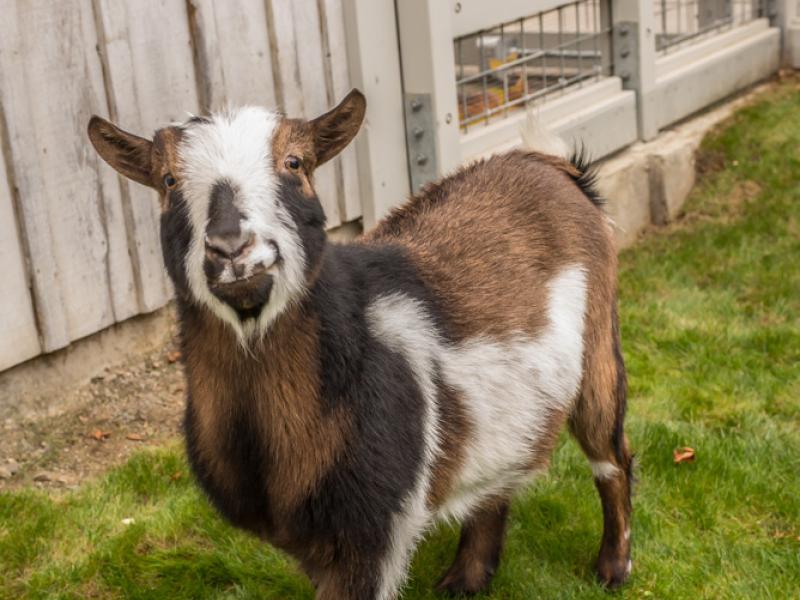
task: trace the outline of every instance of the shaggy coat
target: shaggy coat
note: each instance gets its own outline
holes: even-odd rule
[[[544,470],[565,421],[590,459],[603,507],[604,529],[597,570],[601,582],[618,586],[629,574],[630,455],[623,431],[626,388],[616,312],[616,257],[609,228],[585,164],[531,151],[518,151],[477,162],[422,190],[356,242],[338,245],[325,240],[325,216],[313,187],[313,170],[339,152],[354,136],[364,116],[364,97],[354,90],[336,109],[308,123],[250,107],[191,120],[158,131],[152,141],[134,136],[95,116],[88,132],[100,155],[123,174],[161,192],[161,242],[166,268],[175,286],[188,391],[185,424],[188,454],[197,480],[224,517],[295,556],[317,587],[318,599],[391,599],[400,592],[415,545],[437,519],[452,518],[464,522],[458,555],[438,586],[444,591],[473,593],[486,587],[498,565],[510,499],[536,473]]]

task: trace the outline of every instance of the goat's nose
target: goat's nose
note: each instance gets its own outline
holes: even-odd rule
[[[247,249],[253,245],[255,237],[253,233],[239,232],[235,233],[206,235],[205,242],[206,250],[220,257],[227,259],[234,259],[244,254]]]

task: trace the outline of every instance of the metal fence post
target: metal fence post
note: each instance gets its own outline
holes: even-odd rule
[[[635,90],[637,95],[637,117],[639,137],[644,140],[652,139],[658,132],[654,110],[655,63],[656,57],[654,17],[652,0],[611,0],[611,14],[613,22],[612,38],[614,62],[614,73],[622,79],[624,88]]]
[[[409,175],[412,191],[417,191],[421,185],[454,169],[461,163],[461,154],[452,29],[453,11],[460,10],[460,4],[442,0],[396,0],[406,122]]]

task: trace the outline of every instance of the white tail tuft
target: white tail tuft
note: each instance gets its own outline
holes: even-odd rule
[[[520,131],[522,139],[523,147],[529,150],[560,157],[566,159],[570,158],[572,151],[564,140],[552,131],[547,128],[538,117],[534,114],[533,110],[528,110],[525,124]]]

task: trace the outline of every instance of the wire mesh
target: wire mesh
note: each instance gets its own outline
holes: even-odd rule
[[[665,53],[756,19],[765,15],[765,0],[654,0],[654,14],[656,25],[656,47],[658,52]]]
[[[611,74],[611,37],[609,0],[579,0],[567,3],[557,8],[456,38],[454,44],[460,126],[463,131],[480,124],[487,124],[529,104]]]

